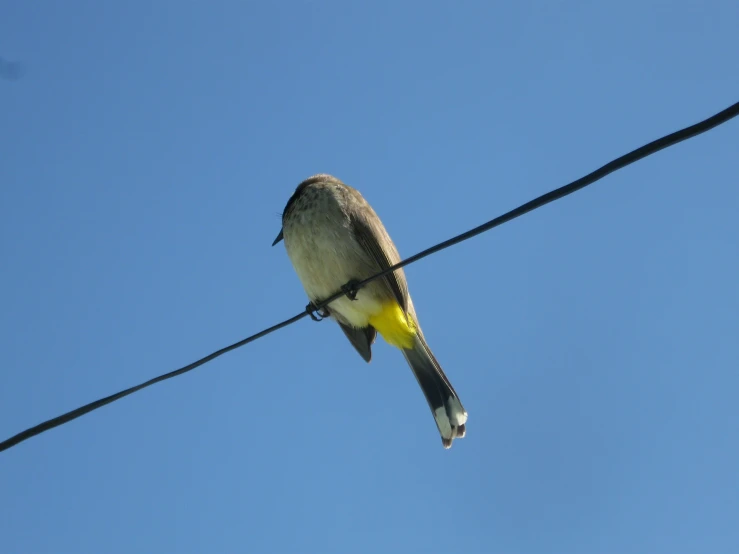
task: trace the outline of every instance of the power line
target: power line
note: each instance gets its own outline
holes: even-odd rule
[[[724,123],[739,115],[739,102],[709,118],[651,142],[610,162],[589,174],[566,185],[549,192],[481,225],[438,244],[404,260],[397,264],[360,282],[348,285],[330,297],[315,305],[310,304],[304,311],[284,321],[219,350],[199,360],[181,368],[154,378],[143,383],[90,403],[25,430],[0,443],[0,453],[26,440],[152,385],[188,372],[218,357],[289,325],[324,308],[331,302],[346,294],[351,295],[370,282],[400,268],[492,229],[549,203],[573,193],[595,182],[612,173],[661,150],[698,135]]]

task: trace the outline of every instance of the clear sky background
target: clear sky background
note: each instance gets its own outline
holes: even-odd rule
[[[404,256],[475,226],[655,138],[705,118],[739,100],[739,5],[736,1],[514,2],[372,2],[104,2],[4,2],[0,11],[0,57],[24,64],[21,80],[0,80],[0,440],[54,416],[187,363],[299,312],[308,302],[282,246],[271,248],[285,203],[301,179],[327,171],[359,189],[377,210]],[[734,553],[739,551],[739,221],[739,120],[638,163],[577,194],[407,268],[409,283],[426,336],[469,411],[468,436],[444,451],[427,405],[400,353],[379,341],[371,365],[364,364],[334,323],[304,320],[185,375],[134,395],[0,454],[0,549],[4,554],[172,552],[473,553]]]

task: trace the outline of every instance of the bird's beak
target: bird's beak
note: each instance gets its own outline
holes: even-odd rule
[[[272,244],[272,246],[274,246],[283,240],[284,236],[283,235],[283,230],[281,229],[278,235]]]

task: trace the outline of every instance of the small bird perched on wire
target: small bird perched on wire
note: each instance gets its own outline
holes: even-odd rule
[[[282,217],[282,228],[272,246],[283,240],[290,260],[312,304],[316,304],[343,289],[347,294],[331,302],[323,312],[337,322],[348,339],[365,361],[370,362],[372,345],[378,333],[389,343],[402,351],[422,390],[434,416],[444,448],[449,448],[455,438],[464,438],[467,415],[455,391],[425,340],[414,309],[403,270],[399,269],[388,275],[375,280],[358,290],[351,290],[351,284],[361,281],[401,261],[397,250],[378,216],[358,191],[330,175],[318,174],[300,183],[286,205]]]

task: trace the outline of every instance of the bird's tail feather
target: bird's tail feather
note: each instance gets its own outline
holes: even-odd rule
[[[403,349],[403,353],[423,392],[434,416],[438,428],[441,435],[444,448],[450,448],[454,439],[464,437],[466,429],[467,413],[463,407],[454,389],[421,334],[417,333],[411,348]]]

